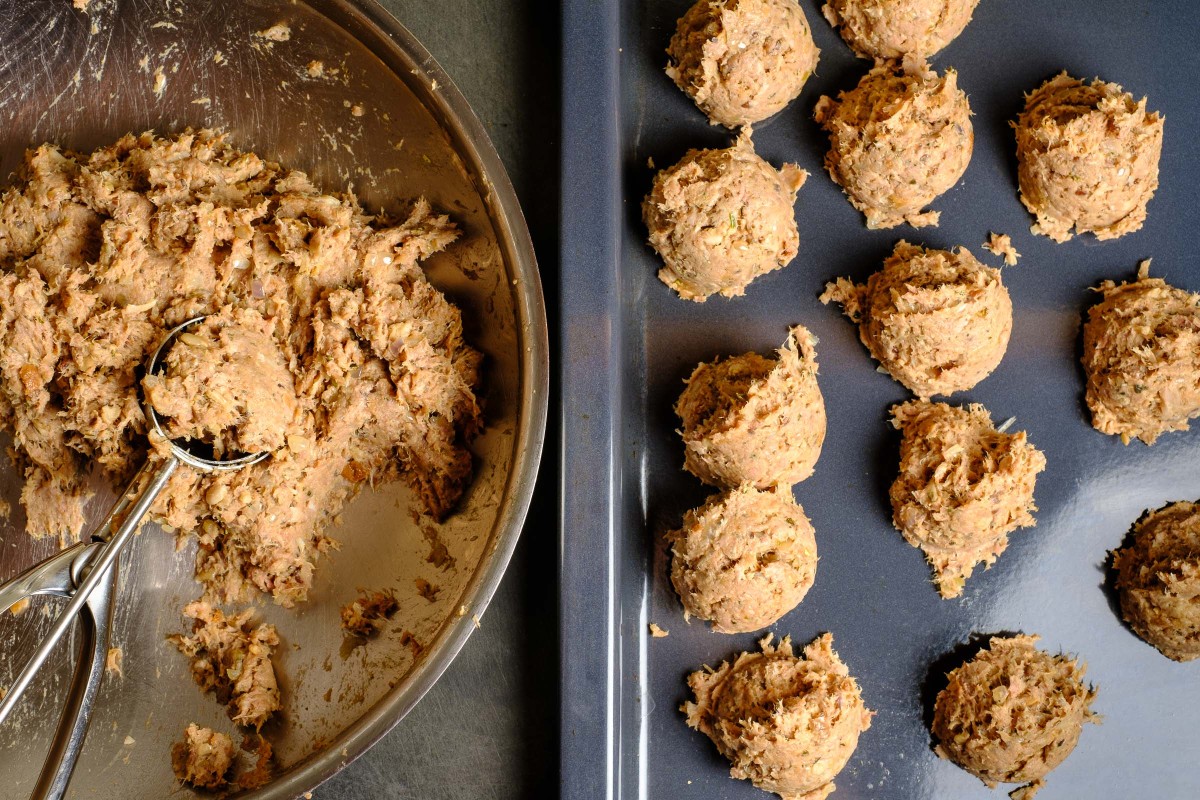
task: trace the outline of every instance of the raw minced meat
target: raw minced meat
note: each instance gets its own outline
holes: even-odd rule
[[[1087,379],[1084,399],[1091,412],[1093,426],[1102,433],[1119,435],[1126,444],[1135,437],[1150,445],[1164,432],[1187,430],[1190,419],[1200,415],[1200,294],[1191,293],[1148,275],[1150,262],[1142,262],[1136,281],[1118,284],[1107,280],[1098,287],[1103,299],[1088,311],[1083,328],[1083,364]]]
[[[1031,783],[1020,796],[1028,800],[1041,785],[1043,778],[1074,750],[1085,723],[1099,721],[1090,708],[1097,691],[1083,684],[1085,669],[1077,661],[1061,655],[1055,657],[1036,648],[1037,636],[992,637],[988,648],[948,674],[948,682],[935,701],[933,732],[938,742],[936,751],[994,788],[999,783]]]
[[[760,642],[761,652],[739,654],[732,665],[723,662],[718,670],[705,668],[692,673],[687,679],[696,699],[681,706],[689,726],[707,735],[731,764],[731,777],[750,780],[757,788],[778,794],[785,800],[824,800],[835,788],[833,780],[853,755],[861,733],[870,727],[872,712],[865,707],[859,686],[833,648],[832,635],[824,634],[805,647],[802,659],[795,656],[789,639],[785,637],[778,646],[772,646],[770,634]]]
[[[674,408],[682,423],[686,470],[708,484],[730,489],[747,482],[761,489],[798,483],[812,474],[824,443],[827,423],[824,401],[817,382],[816,339],[805,327],[795,326],[774,358],[748,353],[699,365],[689,378]]]
[[[228,776],[234,763],[235,749],[232,739],[226,735],[192,723],[187,726],[183,740],[172,747],[172,764],[175,775],[182,782],[201,789],[218,790],[229,786]]]
[[[239,724],[258,729],[281,707],[278,683],[272,658],[274,648],[280,643],[276,629],[270,624],[252,625],[253,610],[245,610],[231,617],[201,600],[185,606],[183,614],[194,621],[191,634],[169,637],[179,650],[191,659],[191,673],[197,684],[206,691],[213,691],[220,701],[228,705],[232,719]]]
[[[120,647],[111,647],[107,650],[105,662],[105,670],[107,674],[120,678],[124,678],[123,671],[123,649]]]
[[[967,95],[957,87],[957,74],[950,69],[941,77],[920,59],[902,63],[878,62],[853,90],[842,92],[836,100],[824,95],[815,106],[815,119],[829,133],[831,145],[824,162],[833,180],[843,188],[853,206],[865,215],[868,228],[891,228],[906,222],[914,227],[938,224],[939,212],[923,210],[928,204],[955,185],[966,170],[972,154],[974,140]]]
[[[254,765],[248,768],[239,768],[233,743],[229,736],[192,723],[186,728],[183,740],[172,746],[172,767],[177,778],[182,782],[196,788],[212,791],[231,789],[248,790],[262,787],[270,780],[273,770],[273,749],[270,743],[260,735],[250,734],[243,739],[241,749],[254,757]]]
[[[733,128],[758,122],[780,111],[798,95],[818,64],[819,52],[814,44],[806,17],[796,0],[698,0],[680,19],[667,51],[669,58],[667,74],[714,123]]]
[[[715,293],[728,297],[740,296],[755,278],[788,265],[798,253],[799,237],[793,209],[798,191],[808,174],[794,164],[785,164],[778,172],[754,152],[750,129],[745,129],[732,148],[690,150],[678,164],[658,172],[642,208],[650,243],[665,263],[657,276],[683,298],[701,303]]]
[[[958,596],[978,563],[990,566],[1007,547],[1009,532],[1034,524],[1034,492],[1037,475],[1046,468],[1045,456],[1027,440],[1025,432],[1009,433],[996,431],[984,406],[974,405],[964,408],[925,401],[910,401],[892,409],[893,423],[902,433],[899,473],[890,490],[894,524],[910,544],[923,550],[935,572],[939,592],[945,599]]]
[[[375,635],[383,626],[386,620],[392,616],[399,607],[394,592],[389,590],[364,592],[361,596],[342,607],[340,614],[342,628],[350,634],[365,638]]]
[[[1157,188],[1165,118],[1147,110],[1147,98],[1138,101],[1116,84],[1095,80],[1089,85],[1062,72],[1027,96],[1025,108],[1015,123],[1020,198],[1037,220],[1031,229],[1060,243],[1071,238],[1073,233],[1093,232],[1099,240],[1112,239],[1142,228],[1148,205]]]
[[[860,57],[868,59],[899,59],[912,56],[927,58],[941,50],[960,34],[970,20],[979,0],[828,0],[822,9],[823,15]]]
[[[399,219],[366,215],[351,194],[322,194],[305,175],[230,146],[222,135],[191,131],[169,138],[130,135],[87,156],[46,144],[28,152],[17,183],[0,197],[0,426],[13,431],[15,457],[26,478],[22,496],[29,534],[76,539],[83,527],[88,467],[116,484],[126,481],[146,455],[146,421],[138,399],[138,371],[168,329],[199,315],[260,317],[291,372],[279,403],[297,405],[283,436],[286,445],[263,462],[232,473],[208,474],[178,469],[152,509],[151,517],[182,531],[202,531],[197,573],[211,595],[229,603],[255,587],[287,606],[306,597],[315,558],[332,544],[324,531],[359,488],[405,477],[428,513],[440,518],[452,510],[473,470],[467,445],[482,424],[476,397],[481,356],[463,341],[460,313],[427,280],[417,262],[455,240],[455,226],[420,199]]]
[[[1169,658],[1178,661],[1189,661],[1200,657],[1200,505],[1188,502],[1176,502],[1148,514],[1136,524],[1131,545],[1114,553],[1114,565],[1123,616],[1137,634]]]
[[[143,378],[142,387],[149,404],[159,416],[168,437],[210,442],[218,459],[235,454],[271,453],[286,445],[286,436],[299,406],[289,368],[273,334],[273,324],[254,309],[233,308],[207,318],[177,335],[162,359],[163,370]]]
[[[873,274],[863,286],[844,278],[828,284],[820,299],[822,303],[838,302],[851,320],[859,325],[861,341],[887,372],[922,399],[972,388],[996,368],[1006,352],[1012,329],[1012,304],[999,270],[982,265],[965,247],[950,251],[922,248],[901,240],[880,271]]]
[[[1018,262],[1020,255],[1013,244],[1010,235],[991,232],[987,241],[983,244],[983,248],[1004,260],[1006,266],[1015,266]]]
[[[681,528],[666,535],[672,546],[671,581],[682,602],[686,614],[710,621],[714,631],[726,633],[752,632],[771,625],[799,604],[813,584],[817,565],[817,549],[812,525],[787,488],[762,492],[747,484],[734,490],[710,498],[705,505],[686,513]]]

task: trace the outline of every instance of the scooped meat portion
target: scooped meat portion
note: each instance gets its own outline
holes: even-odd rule
[[[1093,426],[1102,433],[1119,435],[1125,444],[1135,437],[1150,445],[1164,432],[1188,430],[1189,420],[1200,415],[1200,295],[1170,285],[1160,278],[1149,278],[1149,261],[1142,262],[1136,281],[1126,283],[1104,282],[1097,288],[1103,299],[1089,310],[1083,328],[1083,364],[1087,379],[1084,399],[1091,412]]]
[[[1021,201],[1037,219],[1031,230],[1061,243],[1072,238],[1072,232],[1094,234],[1099,240],[1112,239],[1142,228],[1148,205],[1158,186],[1164,117],[1147,109],[1147,98],[1137,101],[1118,85],[1097,80],[1087,85],[1063,72],[1027,96],[1026,105],[1015,124]]]
[[[981,264],[965,247],[953,251],[926,249],[901,240],[883,266],[862,285],[856,285],[844,277],[828,284],[820,299],[822,303],[838,302],[851,321],[859,325],[861,341],[889,374],[922,399],[973,388],[996,368],[1007,351],[1013,320],[1011,299],[998,270]]]
[[[822,9],[824,16],[859,57],[870,59],[902,59],[906,57],[929,58],[953,41],[969,23],[979,0],[828,0]]]
[[[681,433],[685,447],[685,469],[704,482],[722,488],[733,488],[747,482],[761,489],[797,484],[812,474],[823,445],[827,423],[824,401],[817,382],[816,339],[805,327],[795,325],[784,345],[772,358],[750,353],[700,364],[689,378],[674,408],[682,423]]]
[[[853,90],[840,93],[837,100],[824,95],[815,106],[815,119],[829,133],[831,144],[824,163],[834,181],[843,188],[853,206],[865,215],[868,229],[891,228],[906,222],[915,228],[938,224],[939,212],[924,210],[927,205],[956,184],[967,168],[973,151],[973,132],[967,95],[957,87],[957,73],[950,69],[941,77],[923,61],[911,60],[902,63],[878,62]]]
[[[1114,553],[1114,565],[1123,616],[1137,634],[1169,658],[1178,661],[1189,661],[1200,657],[1200,503],[1176,502],[1146,515],[1135,526],[1132,545]]]
[[[1036,648],[1037,636],[991,637],[989,647],[947,675],[948,684],[936,697],[933,724],[937,755],[952,761],[993,788],[999,783],[1030,783],[1021,796],[1028,800],[1041,785],[1044,777],[1066,759],[1077,745],[1084,723],[1099,721],[1090,709],[1097,691],[1083,683],[1086,667],[1063,655],[1053,656]]]
[[[138,399],[140,371],[167,331],[194,317],[210,315],[230,346],[271,354],[264,364],[242,363],[236,384],[254,397],[225,396],[217,377],[182,393],[200,403],[201,422],[219,429],[236,414],[212,414],[229,404],[252,400],[259,409],[247,418],[257,429],[251,450],[283,443],[268,459],[230,474],[177,470],[151,510],[151,518],[180,531],[202,531],[196,573],[210,598],[233,603],[258,589],[285,606],[305,599],[317,557],[333,545],[326,531],[361,487],[405,478],[425,511],[437,519],[449,514],[473,472],[469,444],[481,427],[478,388],[480,353],[464,343],[460,312],[428,282],[419,261],[451,244],[457,228],[422,199],[398,216],[369,216],[352,194],[324,194],[305,175],[235,148],[213,131],[186,132],[169,138],[131,135],[86,155],[46,144],[28,152],[15,185],[0,195],[0,427],[13,433],[13,453],[26,481],[23,496],[30,534],[77,539],[83,526],[90,469],[115,486],[124,485],[147,456],[147,422]],[[173,357],[206,375],[207,365],[190,344]],[[151,387],[161,403],[189,385]],[[274,407],[261,408],[269,384],[281,384]]]
[[[235,747],[230,736],[191,723],[187,726],[183,740],[174,744],[172,748],[172,765],[175,776],[181,781],[196,788],[216,791],[224,788],[229,784],[228,777],[234,763]]]
[[[788,637],[773,648],[770,634],[761,641],[761,653],[744,652],[715,671],[706,667],[691,674],[687,681],[696,698],[682,705],[689,726],[707,735],[731,764],[731,777],[749,780],[759,789],[779,794],[785,800],[824,800],[836,788],[833,780],[853,755],[861,733],[870,727],[872,712],[865,707],[858,684],[832,648],[832,636],[826,633],[805,647],[802,659],[795,656]]]
[[[214,692],[220,701],[228,705],[232,719],[239,724],[258,729],[281,707],[277,678],[271,656],[279,641],[275,627],[269,624],[252,625],[253,610],[247,609],[230,618],[204,601],[196,601],[185,607],[182,614],[193,620],[192,634],[169,637],[179,650],[191,659],[191,672],[195,681],[203,690]]]
[[[899,473],[890,490],[894,524],[910,544],[922,549],[934,570],[938,589],[943,598],[957,598],[977,564],[991,565],[1006,548],[1010,531],[1035,525],[1034,489],[1037,475],[1045,469],[1046,457],[1027,440],[1025,432],[1008,433],[995,430],[987,410],[976,404],[963,408],[925,401],[909,401],[892,409],[893,425],[902,432]]]
[[[798,191],[808,174],[794,164],[785,164],[778,172],[754,152],[750,129],[746,129],[730,149],[690,150],[679,163],[658,173],[643,204],[643,216],[649,232],[649,242],[666,264],[657,276],[683,298],[702,303],[711,295],[740,296],[753,279],[790,264],[798,252],[799,236],[793,208]]]
[[[669,59],[666,73],[714,123],[733,128],[758,122],[779,112],[798,96],[816,67],[819,56],[806,17],[796,0],[698,0],[680,19],[667,51]]]
[[[755,631],[774,623],[798,605],[814,583],[817,561],[816,542],[812,525],[787,488],[763,492],[746,485],[710,498],[705,505],[686,513],[681,528],[667,534],[673,553],[671,580],[684,606],[685,615],[710,621],[715,632],[730,633]]]
[[[218,458],[228,454],[274,452],[285,445],[287,433],[299,405],[293,385],[293,378],[273,335],[273,324],[255,310],[238,308],[214,315],[178,334],[163,358],[164,371],[148,375],[141,381],[149,403],[162,419],[167,437],[211,442]]]

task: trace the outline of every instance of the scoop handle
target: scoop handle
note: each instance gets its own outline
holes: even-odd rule
[[[81,642],[73,678],[51,746],[30,800],[61,800],[65,795],[89,727],[92,708],[100,687],[106,664],[113,601],[116,595],[117,581],[117,569],[115,565],[106,572],[106,580],[92,592],[84,609],[80,616]]]
[[[89,562],[86,575],[74,575],[76,588],[69,602],[33,655],[13,681],[9,691],[0,701],[0,724],[4,723],[18,703],[21,697],[58,642],[79,616],[90,595],[105,577],[110,568],[152,504],[180,463],[172,454],[154,468],[148,460],[139,471],[122,497],[134,491],[145,473],[152,473],[148,483],[138,496],[116,532],[96,553]]]
[[[13,609],[19,602],[37,595],[49,595],[69,598],[74,587],[71,576],[71,566],[75,559],[81,557],[85,551],[89,549],[89,544],[78,543],[61,551],[57,554],[33,566],[0,586],[0,612]]]

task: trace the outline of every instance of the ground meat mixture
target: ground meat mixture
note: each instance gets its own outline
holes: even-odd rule
[[[752,632],[773,624],[801,602],[815,580],[817,549],[812,525],[787,488],[762,492],[747,484],[727,493],[711,497],[706,504],[685,514],[682,527],[666,535],[673,553],[671,580],[684,606],[685,615],[710,621],[714,630],[723,633]]]
[[[819,56],[803,11],[795,0],[698,0],[678,22],[676,31],[667,50],[669,60],[666,72],[709,118],[711,122],[733,128],[758,122],[780,111],[799,95],[805,83],[815,70]]]
[[[228,705],[232,719],[239,724],[258,729],[281,707],[279,689],[271,656],[279,641],[275,627],[269,624],[252,625],[251,620],[255,613],[248,609],[231,618],[202,600],[185,606],[183,614],[194,621],[191,635],[173,635],[170,640],[191,660],[191,672],[196,682],[203,690],[214,692],[220,701]]]
[[[860,57],[868,59],[901,59],[905,57],[928,58],[945,47],[960,34],[970,20],[979,0],[828,0],[822,9],[825,18],[836,28],[847,43]]]
[[[731,665],[725,662],[715,671],[706,667],[691,674],[687,681],[696,698],[682,705],[689,726],[707,735],[731,764],[731,777],[750,780],[757,788],[778,794],[785,800],[823,800],[836,789],[833,780],[854,754],[860,734],[870,727],[872,713],[865,707],[858,684],[832,648],[832,636],[826,633],[805,647],[803,659],[795,657],[788,637],[773,648],[770,634],[760,642],[762,653],[742,652]]]
[[[939,212],[922,210],[932,201],[955,185],[965,172],[973,151],[973,130],[967,97],[957,86],[957,74],[951,69],[940,77],[924,61],[912,60],[903,63],[879,62],[852,90],[840,94],[837,100],[824,95],[815,106],[815,119],[830,134],[831,146],[824,163],[832,178],[844,189],[852,205],[865,214],[868,228],[891,228],[906,222],[914,227],[938,224]]]
[[[119,647],[112,647],[107,650],[105,662],[105,670],[107,674],[119,678],[123,678],[123,649]]]
[[[183,741],[175,743],[172,749],[172,764],[174,773],[179,780],[196,788],[208,790],[221,790],[229,785],[228,777],[234,762],[235,748],[232,739],[226,735],[192,723],[187,726]]]
[[[910,544],[923,550],[933,568],[939,592],[945,599],[959,596],[977,563],[990,566],[1007,547],[1009,532],[1033,525],[1035,477],[1046,468],[1045,456],[1027,440],[1024,431],[1013,434],[997,431],[981,404],[963,408],[925,401],[910,401],[892,409],[893,423],[902,433],[899,474],[890,490],[894,524]]]
[[[1090,709],[1096,690],[1083,684],[1086,668],[1066,656],[1052,656],[1035,648],[1036,635],[990,639],[989,647],[947,675],[948,683],[936,698],[933,725],[938,755],[954,762],[993,788],[999,783],[1031,783],[1020,796],[1028,800],[1041,785],[1043,777],[1061,763],[1075,749],[1084,723],[1099,721]]]
[[[394,591],[386,590],[366,593],[344,606],[340,613],[342,628],[350,634],[365,638],[373,636],[381,630],[386,620],[394,614],[398,607]]]
[[[755,153],[749,128],[739,136],[733,148],[689,151],[679,163],[658,173],[643,204],[643,216],[649,232],[649,242],[666,264],[657,276],[685,299],[703,303],[711,295],[740,296],[753,279],[789,264],[798,252],[799,236],[793,208],[798,191],[808,174],[794,164],[785,164],[778,172]]]
[[[286,381],[270,354],[269,381],[280,383],[282,416],[257,422],[284,426],[284,446],[260,464],[222,475],[178,469],[152,511],[153,518],[182,531],[203,530],[197,574],[215,598],[232,602],[254,586],[287,606],[306,597],[315,558],[331,544],[323,531],[360,487],[406,477],[430,514],[441,518],[453,508],[473,469],[467,445],[481,425],[476,395],[481,354],[463,343],[460,314],[426,279],[417,262],[454,241],[456,228],[421,200],[398,220],[366,215],[351,194],[322,194],[305,176],[232,147],[222,137],[203,130],[167,138],[128,136],[87,156],[47,145],[28,151],[17,184],[0,196],[0,426],[13,431],[15,459],[27,478],[22,495],[30,535],[79,536],[88,467],[93,467],[115,485],[127,479],[146,456],[146,422],[136,392],[140,368],[168,329],[199,315],[214,315],[213,329],[240,319],[249,351],[278,350],[290,374]],[[182,399],[151,383],[160,402]],[[278,442],[276,429],[256,447]]]
[[[195,788],[213,791],[232,789],[238,791],[260,788],[270,781],[273,771],[273,748],[265,738],[251,734],[243,739],[241,749],[255,758],[254,766],[247,768],[238,766],[233,742],[227,735],[192,724],[187,725],[183,741],[175,743],[172,748],[172,766],[177,779]]]
[[[293,377],[272,333],[273,324],[254,309],[234,308],[206,318],[176,336],[162,360],[163,371],[147,375],[141,383],[149,404],[160,417],[165,433],[172,439],[188,439],[212,443],[216,457],[275,451],[286,445],[286,436],[299,405],[293,386]]]
[[[926,249],[901,240],[880,271],[872,275],[864,286],[843,278],[828,284],[820,299],[822,303],[839,302],[850,319],[859,325],[861,341],[889,374],[922,399],[970,389],[996,369],[1006,351],[1012,328],[1012,302],[998,270],[981,264],[965,247],[952,251]]]
[[[1178,661],[1189,661],[1200,657],[1200,503],[1176,502],[1144,516],[1135,527],[1132,545],[1114,553],[1114,565],[1123,616],[1137,634],[1169,658]]]
[[[685,447],[685,469],[707,484],[730,489],[747,482],[761,489],[777,486],[789,487],[811,476],[825,440],[827,422],[824,401],[817,382],[816,338],[803,326],[796,326],[773,358],[750,353],[701,364],[693,372],[674,408],[682,423],[681,433]]]
[[[1020,254],[1013,245],[1010,235],[1000,234],[992,232],[986,242],[982,245],[984,249],[1003,259],[1006,266],[1014,266],[1019,262]]]
[[[1164,432],[1188,430],[1189,420],[1200,415],[1200,296],[1170,285],[1160,278],[1149,278],[1149,261],[1142,262],[1136,281],[1118,284],[1106,280],[1098,288],[1103,300],[1089,310],[1083,328],[1083,365],[1087,377],[1085,399],[1095,428],[1103,433],[1119,435],[1125,444],[1135,437],[1150,445]]]
[[[1117,85],[1095,79],[1089,86],[1063,72],[1027,96],[1026,105],[1015,124],[1021,201],[1037,219],[1031,230],[1061,243],[1072,238],[1072,233],[1094,233],[1099,240],[1112,239],[1140,229],[1146,217],[1147,204],[1157,190],[1164,120],[1161,115],[1147,111],[1146,97],[1139,102]]]

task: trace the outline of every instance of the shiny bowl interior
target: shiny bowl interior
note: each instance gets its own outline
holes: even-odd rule
[[[370,0],[198,2],[174,0],[93,0],[86,14],[64,1],[0,4],[0,176],[14,172],[27,146],[50,140],[84,152],[132,131],[214,127],[227,131],[235,144],[307,172],[327,190],[353,188],[369,210],[392,209],[421,194],[452,216],[464,231],[460,241],[425,265],[432,281],[463,309],[468,341],[485,353],[485,431],[475,445],[477,475],[458,512],[440,526],[411,514],[408,490],[396,484],[362,494],[347,508],[342,525],[331,532],[343,548],[320,562],[309,602],[289,612],[259,599],[258,614],[278,627],[283,643],[276,658],[286,710],[263,731],[275,747],[277,770],[273,783],[246,796],[261,798],[296,797],[345,765],[393,726],[433,684],[472,632],[505,569],[526,513],[542,448],[548,379],[545,311],[534,255],[515,195],[482,127],[445,74],[406,30]],[[186,661],[165,638],[185,628],[179,609],[201,593],[192,576],[193,548],[176,553],[174,536],[147,525],[123,559],[113,642],[124,650],[123,676],[106,678],[70,796],[84,798],[190,797],[170,773],[170,747],[190,721],[240,736],[218,703],[193,685]],[[45,752],[71,671],[65,647],[0,735],[0,781],[6,797],[28,796]],[[6,461],[0,468],[0,497],[14,507],[10,520],[0,520],[0,580],[52,553],[59,543],[28,539],[19,505],[20,477]],[[395,588],[401,609],[380,637],[360,647],[342,637],[338,609],[364,589]],[[18,616],[0,615],[0,687],[45,632],[54,599],[45,599]],[[89,507],[89,521],[99,520],[113,493],[101,486]],[[286,42],[254,35],[279,23],[290,29]],[[416,593],[418,577],[441,589],[433,602]],[[308,69],[319,60],[324,75]]]

